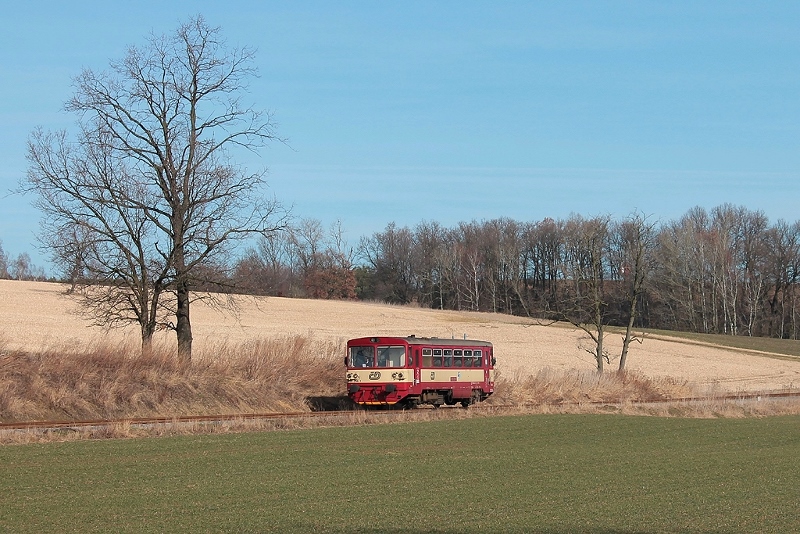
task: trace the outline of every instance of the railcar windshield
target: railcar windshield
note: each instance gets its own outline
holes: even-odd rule
[[[349,362],[352,367],[373,367],[375,362],[375,348],[372,346],[352,346],[350,349],[350,355]]]
[[[378,346],[377,349],[378,354],[377,365],[379,367],[401,367],[405,366],[406,358],[406,350],[404,346]]]
[[[349,362],[351,367],[404,367],[406,364],[406,348],[401,345],[387,345],[385,346],[351,346],[349,350]]]

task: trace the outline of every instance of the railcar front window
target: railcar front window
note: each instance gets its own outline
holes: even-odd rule
[[[375,362],[375,351],[373,346],[355,346],[350,348],[350,362],[352,367],[373,367]]]
[[[380,346],[377,348],[378,354],[378,367],[404,367],[406,359],[406,351],[404,346]]]

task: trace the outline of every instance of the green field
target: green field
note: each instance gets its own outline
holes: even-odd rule
[[[632,533],[655,532],[800,532],[800,416],[740,419],[686,419],[599,415],[536,415],[468,419],[217,436],[90,441],[0,447],[0,532],[420,532],[457,533],[474,532]]]

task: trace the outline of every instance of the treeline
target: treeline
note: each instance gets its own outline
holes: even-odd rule
[[[761,212],[727,204],[708,210],[697,206],[675,221],[662,222],[636,212],[618,221],[608,216],[584,217],[576,214],[565,219],[522,222],[506,218],[461,223],[449,229],[436,222],[422,222],[412,228],[389,223],[384,230],[362,238],[354,247],[346,242],[340,223],[327,228],[319,221],[307,218],[273,233],[230,263],[199,266],[191,281],[192,289],[304,298],[373,300],[435,308],[505,313],[541,319],[570,321],[601,338],[604,325],[795,339],[800,338],[800,222],[771,221]],[[0,278],[45,280],[44,270],[33,266],[27,253],[10,260],[0,247]],[[64,263],[61,281],[89,285],[85,270]]]
[[[764,336],[797,339],[800,334],[797,284],[800,273],[800,222],[771,224],[764,213],[726,204],[708,211],[698,206],[673,222],[658,222],[637,212],[619,221],[606,216],[587,218],[575,214],[564,220],[544,219],[533,223],[505,219],[463,222],[449,229],[436,222],[423,222],[410,229],[391,223],[382,231],[361,239],[357,247],[347,247],[339,225],[327,231],[319,221],[304,220],[298,226],[264,240],[236,263],[226,282],[232,288],[255,294],[319,298],[355,298],[446,309],[497,312],[585,324],[629,326],[736,335]]]
[[[33,281],[43,281],[47,279],[44,269],[32,263],[31,256],[27,253],[22,253],[15,257],[10,257],[4,250],[2,246],[2,242],[0,242],[0,279],[24,280]]]

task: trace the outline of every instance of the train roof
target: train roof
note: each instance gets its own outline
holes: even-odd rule
[[[492,343],[487,341],[467,339],[458,339],[454,338],[450,339],[418,337],[412,335],[410,336],[371,336],[352,339],[347,342],[350,343],[360,341],[374,343],[379,343],[383,342],[390,343],[401,339],[411,345],[444,346],[472,346],[493,347]]]

